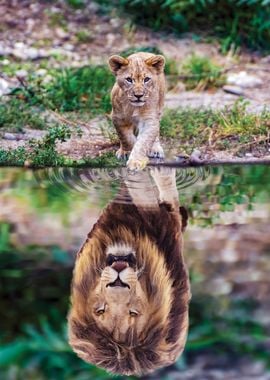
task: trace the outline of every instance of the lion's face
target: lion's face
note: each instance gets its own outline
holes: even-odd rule
[[[141,333],[147,321],[149,306],[146,295],[139,281],[140,273],[136,264],[136,256],[134,252],[130,253],[131,249],[113,254],[109,252],[117,250],[116,247],[110,247],[111,249],[106,253],[106,267],[102,270],[100,279],[99,279],[90,299],[90,303],[92,306],[92,315],[98,327],[108,332],[116,342],[125,342],[128,331],[132,330],[139,334]]]
[[[112,71],[116,76],[117,82],[119,86],[125,94],[131,105],[135,107],[140,107],[145,105],[151,97],[158,84],[158,77],[164,71],[165,60],[163,56],[146,53],[138,53],[130,56],[126,59],[120,56],[112,56],[109,61],[109,64]]]
[[[188,324],[188,302],[190,297],[188,279],[181,253],[181,224],[179,214],[173,212],[165,205],[152,215],[150,211],[137,210],[131,205],[121,205],[112,203],[104,212],[94,227],[78,254],[73,274],[71,307],[68,319],[69,327],[69,341],[74,350],[82,359],[114,373],[127,375],[148,373],[159,367],[173,363],[182,351],[186,340]],[[129,216],[128,222],[122,223],[123,215]],[[156,226],[151,233],[151,227],[154,222]]]

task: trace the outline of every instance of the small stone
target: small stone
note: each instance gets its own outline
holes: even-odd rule
[[[245,156],[250,158],[254,156],[253,155],[252,153],[245,153]]]
[[[10,54],[10,51],[11,49],[1,44],[1,41],[0,43],[0,56],[6,56]]]
[[[31,162],[30,160],[26,160],[24,163],[24,167],[30,167],[32,163]]]
[[[186,153],[179,153],[179,155],[178,153],[176,157],[175,157],[177,162],[180,163],[184,163],[188,161],[189,157]]]
[[[270,64],[270,55],[265,56],[267,57],[262,58],[261,62],[266,64]]]
[[[238,73],[233,73],[228,75],[227,78],[227,83],[232,85],[239,86],[243,88],[253,88],[259,86],[263,84],[263,82],[260,78],[249,74],[245,71],[242,71]]]
[[[5,79],[1,78],[0,79],[0,96],[2,96],[8,93],[10,89],[10,85],[9,84]]]
[[[47,74],[47,70],[45,69],[41,69],[43,68],[39,69],[36,71],[36,75],[40,77],[42,77],[46,75]]]
[[[3,59],[5,60],[1,61],[1,64],[6,66],[7,65],[11,64],[9,63],[11,62],[7,59]]]
[[[223,86],[223,91],[229,93],[234,94],[232,95],[243,96],[244,94],[243,89],[241,87],[237,86],[233,86],[231,86],[227,85]]]
[[[16,136],[14,134],[10,133],[4,133],[3,138],[4,139],[12,141],[12,140],[16,140]]]
[[[74,45],[67,43],[63,45],[64,50],[69,51],[73,51],[74,49]]]
[[[203,162],[203,160],[201,158],[201,154],[200,150],[196,149],[195,149],[190,156],[190,162],[194,164],[199,164]]]
[[[23,69],[19,70],[18,69],[15,73],[15,75],[19,78],[23,79],[27,77],[28,75],[27,71]]]

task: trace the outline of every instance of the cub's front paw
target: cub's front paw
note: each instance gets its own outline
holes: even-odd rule
[[[164,153],[163,149],[159,143],[155,143],[152,148],[148,153],[148,157],[153,158],[159,158],[163,159],[164,157]]]
[[[122,159],[127,160],[129,156],[130,151],[125,150],[121,148],[119,148],[116,153],[116,157],[119,159]]]
[[[134,159],[130,158],[127,163],[127,166],[129,170],[133,171],[137,171],[142,170],[146,167],[149,160],[147,157],[145,157],[141,159]]]

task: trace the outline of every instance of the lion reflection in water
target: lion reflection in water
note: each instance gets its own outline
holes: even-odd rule
[[[101,367],[112,373],[130,375],[134,374],[139,375],[149,373],[160,367],[168,366],[174,362],[184,349],[188,327],[188,307],[190,296],[188,274],[182,257],[182,233],[186,225],[187,219],[185,209],[179,206],[175,180],[175,172],[169,169],[155,169],[127,177],[123,182],[117,197],[104,211],[95,225],[77,256],[72,285],[71,309],[68,317],[69,329],[69,341],[74,351],[84,360]],[[118,196],[130,196],[130,202],[120,203]]]

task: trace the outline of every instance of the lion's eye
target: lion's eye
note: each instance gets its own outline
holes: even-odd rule
[[[130,310],[129,313],[129,315],[133,317],[137,317],[139,313],[138,312],[134,310]]]
[[[126,80],[128,83],[132,83],[133,81],[134,80],[130,77],[127,77]]]
[[[148,77],[145,77],[144,79],[144,83],[146,83],[150,81],[152,79]]]

